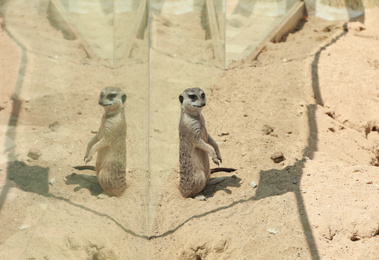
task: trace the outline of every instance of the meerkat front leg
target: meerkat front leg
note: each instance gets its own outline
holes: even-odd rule
[[[217,144],[212,137],[208,134],[208,142],[214,149],[216,153],[218,161],[219,160],[222,164],[222,159],[220,153],[219,148]]]
[[[103,138],[100,140],[90,148],[88,155],[84,158],[86,164],[87,163],[92,160],[92,158],[95,153],[100,150],[110,145],[109,144],[106,140],[107,139]],[[90,143],[92,141],[91,139]]]
[[[212,159],[212,160],[215,164],[219,165],[219,162],[217,157],[215,153],[210,147],[209,145],[205,143],[202,139],[199,139],[197,143],[196,142],[195,147],[204,151],[208,153],[208,154]]]
[[[84,158],[85,161],[88,156],[90,151],[90,150],[93,146],[98,140],[98,135],[96,134],[89,142],[87,146],[87,148]]]

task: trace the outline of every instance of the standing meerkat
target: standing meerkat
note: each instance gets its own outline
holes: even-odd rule
[[[98,180],[102,188],[108,195],[119,196],[123,194],[127,187],[126,180],[126,121],[125,117],[124,106],[127,96],[120,88],[112,87],[105,87],[101,92],[98,104],[104,107],[104,113],[101,120],[101,124],[97,134],[92,138],[88,144],[84,159],[85,163],[90,162],[94,154],[97,152],[96,166],[95,168]]]
[[[180,177],[179,190],[184,197],[191,197],[195,196],[203,190],[208,182],[210,177],[211,171],[209,163],[209,155],[213,162],[218,165],[222,160],[218,146],[214,140],[207,132],[204,118],[201,113],[203,108],[206,104],[206,97],[204,92],[199,88],[187,88],[179,97],[181,105],[181,114],[179,126],[179,132],[180,144],[179,151]],[[213,169],[212,173],[219,170],[231,172],[235,169],[221,168],[219,169]],[[224,179],[216,179],[215,184],[223,180]]]

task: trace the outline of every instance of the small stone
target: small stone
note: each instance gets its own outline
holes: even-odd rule
[[[367,181],[366,184],[372,184],[374,182],[370,181]]]
[[[22,225],[17,228],[20,230],[24,230],[30,227],[29,225],[25,224]]]
[[[52,185],[54,185],[56,182],[55,178],[53,178],[49,180],[49,184]]]
[[[271,159],[276,163],[279,163],[285,160],[285,158],[282,152],[277,152],[271,155]]]
[[[232,175],[231,178],[237,179],[237,176],[236,175]]]
[[[261,130],[267,135],[268,135],[275,130],[271,127],[267,125],[264,125],[262,129]]]
[[[347,26],[349,31],[354,30],[354,31],[359,32],[365,30],[366,30],[366,29],[365,25],[359,22],[351,22],[350,24],[349,22]]]
[[[54,132],[56,132],[60,126],[59,122],[55,122],[49,125],[49,129]]]
[[[268,231],[266,232],[268,232],[275,235],[275,234],[279,233],[279,231],[275,229],[270,228],[266,230]]]
[[[256,182],[252,181],[250,184],[250,185],[252,188],[256,188],[258,186]]]
[[[353,172],[363,172],[364,171],[362,167],[356,166],[358,167],[354,167],[353,170]]]
[[[296,184],[297,184],[297,181],[294,181],[291,183]]]
[[[31,148],[28,153],[27,156],[34,160],[38,160],[42,154],[42,153],[39,149],[35,148]]]

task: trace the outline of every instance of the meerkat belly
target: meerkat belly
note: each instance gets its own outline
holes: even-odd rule
[[[193,160],[195,164],[194,167],[197,170],[195,171],[200,171],[204,172],[205,176],[209,175],[207,173],[209,170],[209,158],[207,153],[200,149],[198,149],[196,148],[194,152],[194,160]]]
[[[207,180],[209,179],[210,175],[210,169],[209,158],[208,153],[202,150],[198,149],[196,149],[200,152],[198,153],[199,161],[200,159],[203,166],[203,170],[205,174]],[[208,136],[207,132],[205,128],[203,128],[201,132],[201,139],[206,143],[208,143]]]
[[[109,148],[106,148],[99,150],[97,154],[96,165],[96,170],[99,171],[105,167],[108,161],[109,152]]]

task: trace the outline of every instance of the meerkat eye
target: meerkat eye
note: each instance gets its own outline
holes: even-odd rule
[[[196,100],[197,96],[193,94],[189,94],[188,97],[193,100]]]
[[[205,98],[205,94],[203,92],[201,95],[202,98]]]
[[[108,94],[107,97],[107,98],[112,100],[113,99],[118,95],[114,93],[110,93],[112,94]]]

